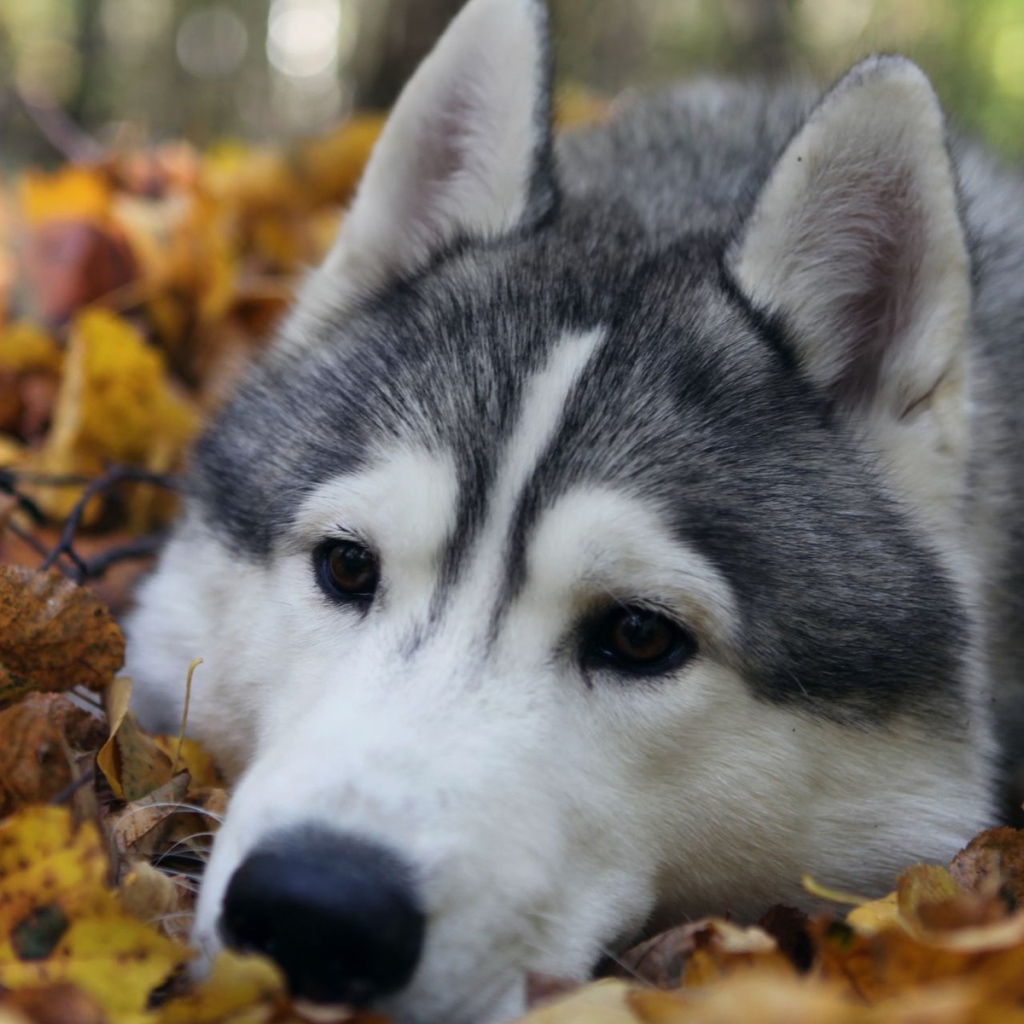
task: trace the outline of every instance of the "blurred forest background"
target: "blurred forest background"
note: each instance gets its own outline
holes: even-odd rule
[[[463,0],[0,0],[0,161],[6,166],[55,161],[62,155],[87,156],[92,143],[141,142],[181,136],[203,146],[214,138],[281,139],[317,132],[351,111],[384,109]],[[1024,155],[1024,0],[552,0],[560,82],[604,93],[701,72],[771,76],[807,74],[828,78],[871,50],[902,50],[921,62],[959,125],[984,137],[1009,157]]]
[[[462,0],[0,0],[0,164],[51,163],[69,154],[88,157],[95,145],[129,144],[183,137],[201,146],[222,137],[280,140],[317,132],[352,110],[385,108]],[[924,66],[959,126],[983,137],[1009,157],[1024,155],[1024,0],[552,0],[559,82],[611,95],[622,88],[706,71],[775,76],[803,73],[828,78],[865,53],[882,50],[907,52]]]

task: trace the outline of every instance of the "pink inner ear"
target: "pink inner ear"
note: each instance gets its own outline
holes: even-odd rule
[[[825,163],[809,181],[798,223],[788,239],[790,272],[796,292],[821,312],[808,326],[824,335],[812,340],[835,351],[835,369],[828,386],[830,406],[843,408],[859,405],[877,392],[886,357],[910,331],[918,304],[927,230],[913,170],[894,161],[881,158],[858,166],[838,166],[833,162]],[[803,310],[789,310],[799,326]]]
[[[886,355],[910,330],[918,303],[922,262],[926,241],[923,214],[916,192],[913,173],[905,167],[887,167],[888,174],[867,172],[849,175],[843,183],[843,195],[830,194],[826,201],[836,204],[831,215],[821,221],[833,232],[827,243],[836,280],[835,325],[845,351],[841,371],[831,386],[831,403],[841,406],[858,405],[876,392]]]
[[[434,123],[423,126],[426,130],[421,137],[415,175],[418,188],[418,202],[425,220],[431,220],[430,209],[448,190],[454,180],[467,169],[474,135],[473,129],[474,117],[480,116],[469,94],[470,88],[457,89],[450,86],[445,97],[445,103]]]

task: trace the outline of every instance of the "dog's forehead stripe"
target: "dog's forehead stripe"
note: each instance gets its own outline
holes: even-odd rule
[[[558,432],[565,408],[605,338],[605,330],[595,329],[584,333],[565,333],[554,345],[546,361],[534,375],[524,382],[514,427],[495,455],[496,463],[489,473],[479,473],[463,480],[458,524],[470,520],[466,510],[483,502],[485,510],[479,533],[456,532],[448,545],[429,617],[434,621],[441,614],[467,560],[486,565],[486,570],[499,579],[507,573],[505,543],[519,503],[519,495],[526,489],[551,440]],[[483,498],[478,491],[483,487],[489,492]]]

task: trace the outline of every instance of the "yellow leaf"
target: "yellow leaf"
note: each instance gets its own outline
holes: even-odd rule
[[[101,1003],[109,1024],[138,1024],[151,1019],[146,1009],[151,991],[192,954],[123,912],[114,893],[106,887],[107,857],[96,828],[89,823],[75,828],[69,810],[47,807],[25,810],[0,824],[0,986],[10,989],[69,982],[78,986]]]
[[[573,85],[559,87],[555,97],[554,122],[558,130],[568,130],[586,127],[602,121],[607,118],[610,107],[608,100],[599,97],[585,88]]]
[[[106,855],[96,828],[88,822],[76,829],[68,811],[58,807],[33,807],[22,811],[0,823],[0,958],[10,954],[10,930],[34,909],[57,905],[68,919],[75,914],[109,908],[109,895],[104,887],[108,868]]]
[[[862,904],[849,912],[845,921],[861,935],[872,935],[882,930],[899,924],[899,909],[897,901],[897,894],[894,892],[881,899]]]
[[[575,992],[535,1009],[520,1019],[519,1024],[635,1024],[638,1019],[629,1008],[627,998],[633,990],[630,985],[615,979],[606,979],[583,987]]]
[[[267,1020],[272,1011],[287,1003],[284,981],[279,971],[268,959],[224,950],[214,960],[209,976],[188,995],[168,1002],[159,1012],[158,1024],[241,1024]]]
[[[34,322],[22,320],[8,326],[0,331],[0,368],[18,371],[41,370],[59,373],[63,362],[63,352],[51,336]]]
[[[347,120],[331,133],[306,144],[298,158],[298,162],[307,194],[313,205],[346,203],[351,198],[374,145],[383,127],[384,119],[377,115],[364,115]]]
[[[196,413],[168,384],[162,355],[148,344],[128,322],[105,310],[92,309],[79,314],[73,322],[63,379],[54,411],[52,428],[35,461],[37,468],[54,474],[95,473],[110,461],[162,470],[178,461],[196,426]],[[81,488],[34,487],[31,494],[55,519],[66,516],[80,496]]]
[[[73,165],[68,165],[51,174],[28,170],[20,179],[20,203],[22,213],[28,223],[35,226],[49,221],[64,220],[97,222],[105,219],[109,210],[111,190],[105,178],[94,169]]]
[[[62,982],[73,982],[96,999],[104,1009],[110,1024],[139,1024],[155,1019],[146,1009],[151,992],[192,955],[188,949],[118,910],[105,917],[86,917],[72,921],[49,956],[36,960],[0,959],[0,984],[8,988]]]
[[[819,883],[809,875],[805,874],[801,879],[801,884],[804,890],[814,897],[831,902],[859,906],[871,902],[869,898],[856,894],[830,888]]]
[[[131,693],[131,680],[122,677],[115,680],[104,692],[104,703],[110,725],[110,736],[97,755],[97,763],[118,799],[129,801],[139,800],[170,781],[172,771],[171,760],[141,728],[129,708]]]
[[[751,971],[732,976],[713,986],[677,993],[650,991],[633,991],[627,995],[627,1004],[635,1013],[634,1020],[641,1024],[869,1024],[869,1010],[851,1004],[838,989],[811,979],[780,975],[770,971]]]
[[[178,767],[183,767],[188,771],[192,786],[214,788],[223,786],[224,780],[218,771],[210,754],[195,740],[189,737],[182,738],[179,745],[179,737],[162,734],[152,736],[155,745],[172,760],[177,756],[181,759]]]

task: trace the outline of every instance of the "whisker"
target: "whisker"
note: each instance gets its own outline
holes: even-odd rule
[[[168,809],[176,813],[194,813],[210,817],[219,824],[223,824],[225,819],[223,815],[205,808],[199,805],[173,801],[161,801],[127,808],[120,818],[124,819],[144,811],[154,809]]]

